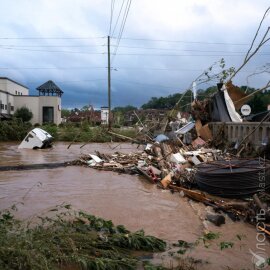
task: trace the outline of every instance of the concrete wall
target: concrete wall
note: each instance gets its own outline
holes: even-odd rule
[[[8,79],[2,78],[0,78],[0,90],[7,92],[13,95],[29,95],[29,90],[28,88],[21,85]]]
[[[13,115],[16,109],[15,107],[14,100],[14,96],[28,95],[29,93],[29,89],[17,83],[16,82],[6,78],[0,78],[0,113],[11,115]]]
[[[239,141],[239,142],[248,134],[256,128],[259,124],[259,122],[252,122],[234,123],[228,122],[230,123],[215,122],[211,123],[210,122],[210,127],[213,133],[214,138],[218,133],[223,126],[224,124],[225,132],[225,136],[228,141],[233,142]],[[263,142],[267,141],[270,142],[270,122],[265,122],[258,128],[256,130],[253,134],[248,137],[247,142],[251,142],[252,143],[256,146],[260,146]]]
[[[26,107],[33,113],[33,117],[30,122],[33,124],[40,123],[38,124],[42,124],[41,120],[40,122],[39,107],[39,96],[14,96],[14,100],[15,110],[20,108],[22,107]]]
[[[6,107],[8,100],[8,96],[7,98],[8,94],[6,93],[0,92],[0,113],[8,114],[7,113],[7,105]]]
[[[43,119],[43,107],[53,107],[54,109],[54,123],[58,125],[59,124],[61,123],[61,98],[57,96],[39,96],[39,109],[40,123],[42,123]]]
[[[14,99],[13,95],[11,95],[5,92],[0,92],[0,113],[7,114],[14,114]]]
[[[54,123],[58,125],[59,124],[61,123],[61,98],[56,96],[14,96],[14,99],[15,109],[17,109],[25,106],[26,107],[33,112],[33,117],[31,121],[32,124],[37,124],[35,123],[43,124],[43,107],[53,107],[54,113]]]
[[[10,79],[4,77],[0,77],[0,113],[7,114],[13,114],[15,110],[22,107],[26,107],[33,113],[33,117],[31,121],[32,124],[37,124],[35,123],[43,124],[43,107],[53,107],[54,123],[58,125],[61,123],[61,98],[57,96],[29,96],[29,89],[26,87]],[[5,105],[1,107],[1,104]]]

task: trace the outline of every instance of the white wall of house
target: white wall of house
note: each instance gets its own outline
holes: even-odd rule
[[[61,98],[57,96],[39,96],[39,109],[40,123],[42,123],[43,119],[43,107],[53,107],[54,121],[54,123],[58,125],[59,124],[61,123]]]
[[[26,87],[7,78],[0,78],[0,90],[7,92],[13,95],[29,95],[29,89]]]
[[[34,124],[38,123],[43,125],[43,107],[49,107],[53,108],[53,122],[57,125],[61,123],[61,97],[55,96],[29,96],[29,89],[18,83],[10,79],[4,77],[0,77],[0,113],[10,115],[14,114],[14,111],[22,107],[27,107],[33,114],[33,118],[31,119],[31,123]]]
[[[16,110],[14,103],[14,96],[20,95],[27,95],[29,94],[29,90],[28,88],[5,77],[0,77],[0,113],[8,115],[13,115],[15,110]]]
[[[58,125],[59,124],[61,123],[61,98],[57,96],[14,96],[15,108],[27,107],[33,113],[33,117],[30,122],[33,124],[40,123],[38,124],[43,124],[43,107],[53,107],[54,123]]]
[[[11,114],[11,116],[14,112],[14,96],[8,93],[0,91],[0,113],[7,114]]]
[[[7,110],[8,94],[4,92],[0,92],[0,112],[6,114],[7,114]]]
[[[30,122],[33,124],[40,123],[38,124],[42,124],[42,122],[40,122],[39,111],[39,96],[14,96],[14,100],[15,110],[20,109],[18,108],[26,107],[33,113],[33,117]]]

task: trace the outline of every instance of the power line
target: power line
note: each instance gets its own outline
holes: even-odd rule
[[[169,86],[159,85],[153,84],[143,83],[135,81],[125,81],[117,79],[114,79],[114,80],[119,82],[122,83],[135,84],[149,86],[156,87],[171,88],[169,89],[174,88],[179,88],[174,86]]]
[[[107,67],[0,67],[0,70],[18,70],[16,69],[20,70],[23,69],[27,70],[27,69],[31,70],[34,69],[38,70],[43,69],[47,70],[54,69],[66,70],[67,69],[107,69]]]
[[[105,45],[106,44],[98,45],[22,45],[6,44],[0,44],[0,46],[7,47],[12,47],[17,48],[15,47],[23,48],[42,47],[59,47],[63,48],[68,47],[77,47],[75,48],[80,47],[104,47]]]
[[[133,70],[149,70],[166,71],[176,71],[193,72],[200,72],[204,69],[192,69],[174,68],[167,68],[149,67],[112,67],[113,70],[117,71],[122,69]],[[247,71],[241,71],[241,73],[250,73],[254,71],[249,71],[245,70]]]
[[[229,45],[250,46],[250,43],[240,43],[220,42],[213,42],[197,41],[177,40],[156,39],[138,38],[134,38],[126,37],[121,39],[126,40],[136,40],[141,41],[158,42],[179,43],[203,44],[222,45]],[[107,37],[105,36],[99,36],[95,37],[0,37],[0,40],[79,40],[98,39],[103,39]],[[114,37],[112,34],[112,39],[118,39],[118,37]]]
[[[157,54],[137,53],[125,53],[117,54],[117,51],[118,47],[117,45],[115,52],[111,55],[128,56],[161,56],[182,57],[206,57],[204,56],[211,57],[235,57],[233,56],[241,57],[245,55],[244,53],[242,54],[232,54],[234,55],[226,54],[213,54],[215,55],[207,54]],[[41,52],[62,53],[82,54],[95,55],[107,55],[107,52],[93,52],[73,51],[52,50],[27,49],[23,48],[8,47],[0,46],[0,49],[10,50],[25,51],[29,51],[34,52],[32,51]],[[257,53],[257,56],[266,56],[270,55],[269,53]]]
[[[99,81],[104,81],[107,79],[93,79],[89,80],[81,80],[67,81],[56,81],[54,82],[61,84],[59,83],[63,84],[70,83],[82,82],[86,82]],[[35,83],[36,85],[36,82],[27,82],[30,84],[34,84]]]
[[[82,80],[66,81],[57,81],[56,79],[55,83],[60,84],[72,83],[81,82],[85,82],[100,81],[106,81],[106,79],[92,79],[90,80]],[[29,82],[23,84],[27,85],[25,84],[34,84],[39,85],[40,83],[41,82],[33,81],[28,81]],[[6,81],[5,83],[1,83],[0,81],[0,85],[2,84],[6,84]],[[12,83],[8,81],[7,81],[7,83]]]
[[[118,37],[117,44],[115,48],[115,50],[113,56],[114,54],[112,61],[112,63],[115,58],[118,50],[118,49],[122,36],[126,23],[126,22],[130,8],[132,0],[128,0],[127,3],[125,11],[123,18]]]
[[[215,53],[233,53],[244,54],[247,52],[242,51],[214,50],[206,50],[188,49],[184,49],[164,48],[150,47],[130,46],[120,45],[117,47],[125,48],[129,48],[133,49],[133,48],[137,49],[154,50],[170,51],[189,52],[196,52]],[[56,47],[65,48],[80,48],[80,47],[84,48],[91,47],[104,47],[105,45],[106,44],[100,45],[20,45],[4,44],[0,44],[0,47],[7,48],[44,48],[52,48]],[[115,47],[118,45],[111,45],[111,47]]]
[[[213,42],[195,41],[177,40],[172,40],[160,39],[156,39],[138,38],[132,38],[126,37],[122,39],[125,40],[133,40],[142,41],[157,42],[161,42],[176,43],[180,43],[203,44],[223,45],[240,45],[238,46],[246,45],[244,46],[248,45],[249,47],[250,43],[238,43],[220,42]],[[116,37],[111,37],[114,38]]]
[[[80,40],[97,39],[102,39],[107,38],[104,36],[101,36],[97,37],[0,37],[0,40]]]
[[[156,54],[138,53],[122,53],[117,55],[122,56],[142,56],[171,56],[176,57],[174,56],[185,57],[203,57],[207,56],[212,57],[231,57],[236,56],[241,57],[245,55],[246,54],[236,54],[232,55],[226,54],[217,54],[213,55],[207,54],[195,54],[197,55],[191,54]],[[257,53],[256,55],[264,56],[266,55],[270,55],[270,53]]]
[[[117,71],[122,69],[139,70],[150,70],[167,71],[186,71],[195,72],[199,72],[202,70],[200,69],[196,70],[191,69],[175,68],[166,68],[150,67],[114,67],[111,69],[113,69]]]
[[[103,55],[107,53],[103,52],[86,52],[68,51],[52,50],[46,50],[30,49],[16,48],[12,47],[8,47],[0,46],[0,49],[11,50],[24,51],[28,51],[45,52],[62,53],[66,53],[83,54],[90,54]]]
[[[109,67],[93,67],[83,66],[81,67],[0,67],[0,70],[43,70],[41,69],[48,70],[59,70],[88,69],[106,69]],[[149,67],[113,67],[110,69],[114,71],[125,70],[148,70],[167,71],[174,71],[193,72],[199,72],[202,70],[200,69],[193,69],[173,68],[167,68]],[[254,71],[240,71],[243,73],[249,73]]]
[[[225,50],[227,51],[221,50],[206,50],[188,49],[184,49],[166,48],[149,47],[133,46],[128,46],[122,45],[118,47],[125,48],[129,48],[151,50],[156,50],[173,51],[179,51],[184,52],[182,51],[191,52],[209,52],[214,53],[212,52],[223,53],[241,53],[245,54],[247,52],[243,51],[231,51]],[[117,45],[113,45],[111,46],[115,46]]]
[[[111,10],[110,21],[109,32],[109,36],[111,33],[111,29],[113,18],[114,6],[115,0],[111,0]]]
[[[121,31],[125,18],[127,12],[128,6],[130,0],[127,0],[124,12],[123,11],[122,21],[119,28],[118,36],[116,42],[116,44],[113,55],[114,55],[113,59],[115,57],[115,53],[117,49],[118,45],[119,47],[120,37]],[[123,0],[123,4],[124,4],[124,0]],[[121,8],[120,12],[122,9],[122,6]],[[118,14],[120,15],[122,13]]]
[[[118,24],[119,19],[122,12],[123,5],[125,0],[123,0],[122,3],[119,14],[118,15],[115,25],[113,29],[112,36],[113,36],[115,31]]]

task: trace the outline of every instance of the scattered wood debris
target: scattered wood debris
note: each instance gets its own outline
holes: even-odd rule
[[[253,182],[248,184],[249,178],[245,179],[240,177],[242,170],[246,177],[248,167],[252,164],[251,172],[260,172],[267,167],[265,178],[267,185],[265,188],[269,187],[269,174],[270,176],[269,162],[265,162],[265,168],[258,168],[258,162],[243,160],[235,160],[229,153],[225,153],[217,149],[209,148],[207,142],[199,146],[193,143],[184,147],[179,143],[171,140],[167,140],[160,142],[148,143],[143,151],[138,151],[133,153],[125,154],[117,152],[113,154],[104,154],[97,151],[93,154],[84,155],[71,164],[78,165],[88,166],[95,169],[110,171],[121,173],[143,175],[150,183],[157,184],[160,188],[169,189],[173,192],[181,192],[182,195],[192,200],[200,202],[211,207],[217,213],[204,217],[219,226],[225,223],[225,219],[221,213],[228,215],[234,221],[241,219],[253,223],[256,221],[256,215],[261,208],[266,213],[265,217],[270,221],[270,195],[262,197],[260,195],[253,197],[243,198],[237,193],[232,193],[231,191],[238,188],[236,183],[235,187],[230,185],[229,193],[226,195],[226,188],[228,184],[226,180],[233,176],[237,175],[237,179],[245,186],[250,184],[254,185],[256,178],[252,177]],[[204,189],[205,192],[200,191],[197,174],[200,167],[209,168],[210,172],[212,167],[220,172],[226,171],[223,178],[224,187],[222,195],[224,197],[230,197],[234,198],[233,194],[237,194],[238,200],[230,199],[230,200],[210,195],[212,189]],[[260,203],[261,198],[269,202],[265,204]],[[253,195],[252,190],[249,189],[248,195]],[[215,175],[214,170],[211,175],[214,179]],[[258,193],[258,189],[254,188],[254,193]],[[222,181],[217,183],[222,187]],[[203,179],[207,182],[207,177]],[[211,185],[210,179],[208,184]]]

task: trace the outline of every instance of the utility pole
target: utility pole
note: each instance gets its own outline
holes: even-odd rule
[[[108,44],[107,42],[108,48],[108,129],[111,130],[111,72],[110,55],[110,36],[108,36]]]

